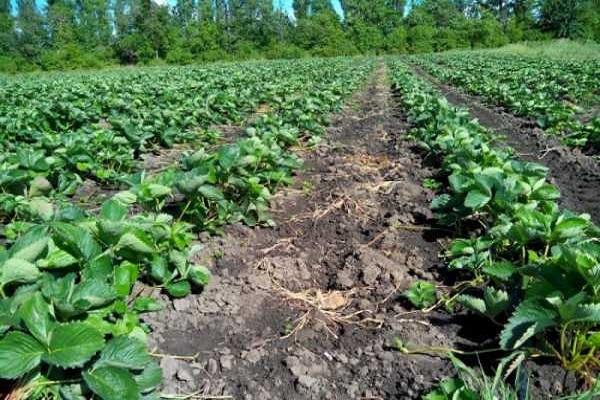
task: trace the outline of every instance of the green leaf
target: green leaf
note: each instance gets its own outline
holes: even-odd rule
[[[406,296],[413,305],[420,309],[426,308],[434,304],[436,300],[436,288],[434,284],[424,281],[417,281],[412,283],[408,290],[404,292],[404,296]]]
[[[484,298],[486,306],[487,311],[487,315],[491,317],[495,317],[499,314],[507,309],[509,305],[509,300],[508,293],[502,290],[495,289],[491,286],[487,286],[484,290]]]
[[[198,188],[206,182],[206,176],[200,175],[193,175],[193,171],[185,174],[180,180],[176,182],[176,186],[179,191],[183,194],[187,196],[191,196],[197,192]]]
[[[156,254],[152,258],[150,274],[152,278],[156,281],[160,283],[164,283],[171,278],[169,273],[168,266],[168,261],[163,257]]]
[[[104,338],[100,332],[88,324],[81,322],[68,323],[70,324],[59,325],[52,330],[48,349],[48,353],[43,357],[47,363],[64,368],[70,368],[82,366],[86,362],[92,358],[104,345]]]
[[[557,313],[543,306],[539,301],[531,300],[524,300],[517,308],[509,319],[501,334],[500,343],[502,348],[508,350],[516,349],[522,345],[529,339],[548,328],[556,325],[556,321]]]
[[[45,258],[38,260],[36,264],[39,268],[46,269],[59,269],[68,267],[73,265],[77,263],[77,259],[75,258],[67,252],[58,248],[54,248]]]
[[[190,268],[188,274],[188,278],[195,284],[199,286],[206,286],[210,282],[211,274],[210,270],[206,267],[201,265],[195,265]]]
[[[103,400],[136,400],[141,398],[138,386],[132,374],[126,369],[110,366],[90,370],[83,373],[84,380],[90,389]]]
[[[14,258],[10,258],[4,262],[1,267],[1,280],[2,286],[12,282],[17,282],[24,283],[33,282],[38,279],[41,274],[38,268],[32,263],[22,259]]]
[[[162,370],[159,365],[154,362],[150,362],[147,366],[142,372],[142,373],[134,376],[139,388],[142,393],[146,393],[155,389],[162,383]]]
[[[173,297],[178,298],[185,297],[191,293],[191,288],[190,283],[186,280],[181,280],[183,281],[172,282],[166,285],[166,289],[169,294]]]
[[[216,186],[208,185],[203,185],[198,188],[198,192],[203,196],[211,201],[219,201],[224,199],[224,196],[222,192]]]
[[[549,184],[544,184],[533,192],[530,197],[533,200],[555,200],[560,198],[560,193],[556,186]]]
[[[162,310],[164,306],[161,302],[153,298],[146,296],[139,296],[135,301],[133,307],[135,311],[142,312],[153,312]]]
[[[146,240],[137,235],[132,232],[127,232],[120,238],[117,244],[117,248],[132,251],[136,253],[147,254],[152,254],[155,250],[150,243]]]
[[[90,261],[102,253],[102,248],[92,236],[89,231],[79,226],[67,223],[58,222],[53,224],[53,227],[56,234],[53,238],[55,239],[56,245],[69,253],[74,257]]]
[[[434,198],[431,203],[431,209],[434,210],[439,210],[443,209],[449,204],[451,200],[451,196],[447,194],[442,194],[435,197]]]
[[[487,310],[486,304],[484,300],[467,294],[462,294],[457,297],[457,302],[465,307],[470,310],[477,312],[486,316]]]
[[[103,203],[100,214],[101,218],[106,219],[112,221],[121,221],[127,214],[128,209],[116,200],[112,199]]]
[[[99,360],[95,363],[94,368],[109,366],[117,367],[135,370],[143,370],[151,360],[151,358],[147,351],[146,346],[142,341],[126,336],[120,336],[110,340],[100,354]]]
[[[11,258],[21,259],[26,261],[33,262],[42,255],[47,248],[48,242],[48,234],[46,229],[42,227],[34,227],[18,239],[11,247],[9,253]]]
[[[55,209],[54,211],[54,206],[48,199],[41,197],[35,197],[28,202],[29,207],[32,213],[37,216],[41,217],[45,221],[49,221],[54,215]]]
[[[121,297],[125,297],[129,295],[131,290],[137,279],[139,271],[139,267],[136,265],[126,261],[122,263],[122,264],[115,268],[114,277],[114,286],[117,296]]]
[[[76,308],[82,310],[87,310],[91,308],[99,307],[109,303],[116,298],[116,294],[115,290],[112,286],[101,280],[97,279],[86,279],[76,286],[71,297],[71,301]]]
[[[576,217],[571,218],[567,218],[559,222],[555,227],[552,233],[552,239],[556,241],[557,240],[564,240],[581,235],[589,225],[591,223],[587,220],[582,218]]]
[[[14,379],[19,377],[32,370],[40,364],[42,356],[45,352],[44,346],[34,338],[21,332],[16,331],[8,333],[4,339],[0,341],[0,378],[7,379]]]
[[[466,197],[464,202],[464,206],[472,209],[476,210],[482,207],[486,204],[491,200],[490,196],[478,190],[471,190]]]
[[[580,305],[576,307],[575,312],[572,318],[572,320],[583,322],[600,323],[600,304],[596,303],[597,304],[588,304]]]
[[[137,201],[137,197],[136,194],[129,190],[125,191],[123,191],[118,193],[113,196],[113,200],[114,200],[118,203],[124,206],[128,206],[133,204]]]
[[[503,281],[507,281],[513,276],[516,271],[516,267],[511,263],[506,261],[500,262],[494,262],[484,266],[482,269],[483,272],[493,277]]]
[[[32,335],[41,342],[47,344],[51,330],[54,324],[50,317],[50,307],[43,297],[41,293],[37,292],[24,302],[19,309],[19,316],[25,324]]]
[[[171,188],[163,185],[151,183],[145,186],[146,191],[147,189],[147,194],[152,198],[160,198],[168,195],[171,194]]]

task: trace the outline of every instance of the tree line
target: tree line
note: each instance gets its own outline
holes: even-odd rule
[[[451,49],[493,47],[513,42],[559,38],[586,39],[600,41],[600,0],[426,0],[406,2],[402,0],[340,0],[342,12],[337,13],[329,0],[293,0],[293,14],[269,0],[178,0],[174,3],[160,4],[152,0],[50,0],[41,8],[35,0],[0,0],[0,71],[12,72],[39,69],[47,70],[86,67],[100,67],[107,64],[170,63],[184,64],[195,62],[258,58],[285,58],[366,54],[431,52]]]

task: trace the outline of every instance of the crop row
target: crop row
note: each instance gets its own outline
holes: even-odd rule
[[[423,148],[440,160],[440,168],[444,175],[442,189],[431,205],[438,222],[454,229],[458,236],[447,248],[448,268],[464,278],[437,302],[451,308],[462,307],[484,316],[500,327],[498,334],[498,351],[508,354],[507,371],[503,371],[495,393],[490,398],[500,396],[505,374],[515,370],[522,361],[533,356],[557,360],[563,368],[578,373],[589,383],[595,382],[600,362],[600,229],[590,221],[589,214],[578,215],[558,207],[559,190],[547,181],[547,170],[543,165],[519,160],[510,149],[496,145],[496,138],[471,118],[466,110],[454,107],[429,85],[414,75],[407,66],[397,61],[390,61],[394,88],[399,92],[413,127],[412,134]],[[416,306],[425,307],[436,302],[434,286],[426,282],[417,282],[407,293]],[[442,387],[434,399],[459,398],[479,398],[467,396],[469,388],[455,381],[445,387],[460,394],[445,393]]]
[[[141,156],[157,147],[168,147],[177,142],[188,141],[190,146],[205,146],[215,139],[203,129],[215,124],[238,123],[261,105],[268,109],[282,107],[292,94],[305,92],[336,79],[336,65],[343,65],[343,61],[327,63],[318,59],[300,63],[278,62],[203,68],[172,68],[134,72],[104,72],[86,79],[80,76],[59,75],[53,79],[12,81],[1,91],[0,118],[3,151],[0,157],[0,184],[3,215],[25,217],[31,210],[29,198],[41,194],[55,198],[73,195],[83,179],[88,178],[104,184],[118,185],[126,175],[140,170]]]
[[[594,153],[600,149],[600,117],[593,112],[600,102],[600,72],[600,61],[558,61],[534,58],[519,58],[515,56],[476,54],[467,54],[434,55],[414,57],[410,60],[420,66],[437,78],[465,89],[469,92],[481,96],[489,103],[502,106],[518,115],[533,118],[540,127],[550,133],[559,135],[567,145],[582,147]]]
[[[156,299],[132,293],[135,283],[163,288],[172,297],[184,297],[210,280],[209,269],[189,261],[195,252],[193,231],[199,229],[217,230],[222,224],[240,220],[250,224],[269,222],[266,209],[272,191],[290,182],[292,174],[302,163],[290,150],[291,145],[314,143],[323,132],[327,114],[339,108],[344,98],[357,88],[372,68],[372,62],[352,60],[330,60],[319,64],[322,77],[311,84],[313,61],[300,61],[301,66],[289,77],[287,94],[278,98],[270,112],[251,121],[242,138],[208,152],[203,148],[187,154],[174,166],[154,175],[136,174],[127,180],[128,188],[102,204],[98,213],[39,196],[39,212],[26,220],[14,220],[3,232],[11,232],[11,243],[0,251],[0,378],[7,380],[12,395],[25,398],[85,399],[94,396],[107,400],[156,398],[162,373],[145,346],[148,329],[141,320],[142,313],[159,310],[162,306]]]

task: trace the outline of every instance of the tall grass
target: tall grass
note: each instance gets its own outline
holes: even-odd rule
[[[583,42],[574,41],[566,39],[561,40],[534,42],[525,42],[507,45],[497,49],[483,50],[498,53],[514,54],[526,56],[552,58],[555,59],[573,59],[577,60],[600,59],[600,44],[591,41]]]

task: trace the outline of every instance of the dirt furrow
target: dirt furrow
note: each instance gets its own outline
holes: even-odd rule
[[[327,142],[315,151],[303,153],[306,168],[297,178],[294,186],[277,195],[273,203],[274,228],[250,228],[240,225],[230,226],[222,238],[205,238],[202,256],[214,273],[214,279],[203,293],[168,303],[164,311],[149,316],[146,321],[152,330],[151,339],[162,358],[166,393],[196,393],[235,399],[418,399],[420,394],[453,371],[447,361],[438,357],[402,355],[392,347],[395,337],[418,346],[475,346],[469,332],[451,317],[433,312],[428,319],[412,314],[404,314],[409,308],[399,294],[415,279],[437,279],[439,245],[429,230],[429,203],[433,194],[420,184],[435,172],[423,164],[420,157],[402,136],[408,126],[394,110],[385,68],[382,64],[364,88],[350,100],[344,111],[334,117]]]
[[[442,83],[418,67],[412,66],[415,73],[432,83],[451,103],[468,109],[473,118],[477,118],[480,123],[487,128],[506,137],[505,143],[514,149],[522,159],[539,163],[549,168],[550,179],[561,191],[561,205],[573,211],[589,213],[596,223],[600,223],[600,202],[598,198],[600,194],[600,167],[597,161],[577,150],[562,145],[557,138],[546,135],[533,121],[523,118],[516,117],[499,107],[493,108],[484,105],[480,98],[467,94],[452,86]]]

